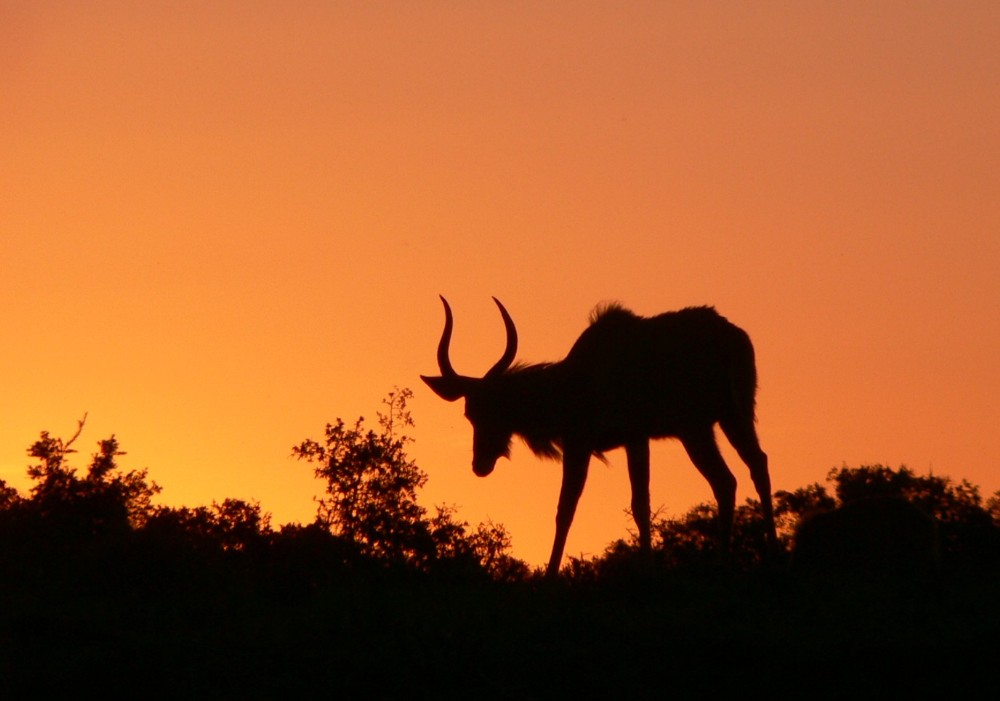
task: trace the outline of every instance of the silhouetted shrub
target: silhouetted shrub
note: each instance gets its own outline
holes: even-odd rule
[[[863,499],[882,498],[904,499],[937,521],[943,561],[950,567],[977,568],[996,565],[1000,554],[1000,533],[988,508],[984,507],[978,487],[965,480],[955,483],[950,478],[933,475],[918,475],[904,466],[896,470],[878,464],[853,468],[844,467],[830,471],[828,478],[835,486],[835,494],[842,505]]]
[[[837,507],[837,500],[827,492],[825,487],[817,483],[791,491],[778,491],[775,495],[775,512],[779,530],[779,536],[788,548],[791,543],[795,531],[801,520],[814,514],[832,510]]]
[[[81,477],[68,462],[68,456],[76,452],[72,447],[84,427],[85,417],[72,438],[66,442],[45,432],[28,449],[29,456],[39,461],[28,466],[28,474],[33,482],[28,498],[4,490],[0,512],[0,565],[7,575],[25,584],[74,582],[79,586],[113,584],[127,568],[136,530],[144,526],[152,510],[151,501],[160,488],[148,480],[146,470],[122,472],[115,461],[124,454],[114,436],[100,442],[87,470]]]
[[[912,503],[899,497],[877,496],[872,498],[855,498],[833,510],[817,513],[804,519],[796,531],[793,563],[799,569],[817,572],[927,576],[938,571],[941,566],[937,522]]]
[[[367,429],[362,416],[350,428],[341,418],[327,425],[323,442],[308,439],[292,449],[294,455],[313,464],[316,477],[325,482],[325,495],[318,500],[317,522],[323,524],[334,534],[356,544],[361,554],[391,565],[404,565],[426,570],[455,570],[474,568],[500,578],[516,577],[527,568],[509,555],[510,539],[502,525],[482,524],[470,534],[468,523],[456,521],[453,508],[439,507],[432,518],[417,501],[417,492],[426,482],[428,476],[406,454],[406,445],[413,440],[402,432],[414,424],[406,403],[413,396],[409,389],[396,389],[383,400],[385,413],[377,412],[379,430]]]
[[[654,546],[653,564],[658,568],[709,566],[725,560],[729,566],[745,570],[758,568],[765,558],[771,565],[784,563],[798,538],[815,539],[797,559],[816,560],[827,557],[838,566],[859,568],[877,561],[884,570],[934,569],[933,560],[948,569],[1000,569],[1000,491],[984,506],[977,487],[965,480],[956,483],[946,477],[917,475],[907,468],[894,469],[877,465],[832,469],[828,476],[833,492],[817,482],[792,491],[776,491],[774,499],[780,547],[764,558],[764,528],[753,500],[737,508],[730,553],[723,559],[718,552],[716,506],[706,503],[697,505],[680,518],[653,518]],[[577,581],[598,580],[608,573],[634,569],[635,538],[629,541],[618,541],[593,560],[570,559],[562,574]],[[895,553],[877,554],[895,541]],[[935,530],[934,545],[929,545],[928,526]],[[850,507],[856,502],[866,502],[858,508]]]
[[[725,560],[732,565],[745,569],[759,566],[767,555],[766,526],[758,504],[755,500],[748,499],[745,503],[736,508],[730,550],[725,554],[719,553],[717,509],[714,505],[706,503],[696,505],[681,519],[669,519],[655,518],[653,522],[654,548],[659,554],[660,561],[667,566],[707,565]]]
[[[323,442],[308,439],[292,449],[294,455],[313,464],[316,477],[325,482],[325,495],[319,499],[318,519],[335,534],[356,542],[366,555],[389,561],[422,561],[433,557],[434,545],[425,511],[416,501],[417,490],[426,482],[426,476],[406,454],[406,444],[411,440],[400,431],[413,423],[405,404],[411,395],[408,389],[391,393],[384,402],[388,412],[378,414],[379,431],[366,429],[361,417],[349,428],[341,418],[327,425]]]
[[[318,696],[336,689],[347,695],[414,695],[414,678],[438,697],[468,696],[470,688],[500,697],[576,692],[650,696],[667,684],[701,693],[718,678],[729,694],[776,660],[788,660],[785,682],[853,694],[874,670],[897,685],[899,660],[907,661],[911,689],[952,692],[977,674],[986,677],[1000,617],[995,594],[1000,569],[988,546],[997,540],[1000,493],[983,505],[974,486],[877,466],[833,471],[830,490],[818,484],[775,495],[783,541],[791,542],[799,521],[800,547],[807,558],[811,531],[827,519],[836,538],[814,537],[820,563],[863,563],[861,578],[799,577],[782,567],[760,567],[761,524],[753,502],[738,508],[730,558],[720,566],[714,508],[703,504],[678,519],[657,519],[654,553],[640,553],[634,541],[617,540],[597,559],[570,559],[558,581],[543,579],[510,555],[510,537],[499,524],[468,525],[448,506],[425,512],[416,501],[420,470],[381,475],[382,485],[417,485],[378,503],[405,505],[401,510],[342,533],[330,510],[357,506],[328,492],[316,522],[274,527],[256,502],[227,499],[205,507],[152,506],[156,488],[143,471],[122,470],[117,440],[101,441],[86,471],[69,466],[73,443],[44,434],[30,449],[33,488],[24,496],[0,482],[0,670],[10,697],[54,696],[86,686],[147,689],[166,696]],[[995,568],[972,576],[913,578],[931,521],[924,508],[952,535],[942,559],[945,576],[966,567]],[[386,445],[377,430],[372,440],[362,425],[343,454],[362,455],[372,469],[412,464],[403,452],[365,453]],[[900,561],[905,578],[868,576],[908,551],[918,555]],[[829,660],[841,660],[849,674],[830,670]],[[874,502],[884,505],[880,513],[861,517]],[[364,501],[373,493],[359,488],[352,499]],[[805,685],[814,676],[827,686]]]

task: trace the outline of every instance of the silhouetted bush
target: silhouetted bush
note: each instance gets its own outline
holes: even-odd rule
[[[88,468],[81,477],[68,463],[68,456],[76,452],[72,447],[86,422],[82,419],[74,436],[66,442],[45,432],[28,449],[29,456],[39,461],[28,466],[28,474],[34,483],[27,498],[5,491],[0,512],[0,567],[7,576],[28,586],[40,583],[55,585],[72,582],[80,586],[113,586],[128,567],[128,560],[134,548],[134,534],[144,527],[152,510],[151,500],[160,488],[148,479],[146,470],[122,472],[115,461],[124,454],[114,436],[100,442]]]
[[[118,463],[124,454],[114,437],[100,442],[86,469],[77,471],[69,464],[79,432],[66,442],[45,433],[29,448],[32,488],[24,495],[0,482],[0,671],[11,698],[132,688],[155,695],[186,697],[366,695],[525,697],[571,692],[648,696],[664,689],[733,692],[780,659],[782,684],[852,693],[851,674],[879,675],[897,691],[902,677],[913,691],[948,691],[993,669],[974,656],[991,649],[1000,620],[995,594],[1000,578],[996,545],[1000,519],[1000,493],[983,504],[975,485],[878,466],[831,470],[829,483],[774,494],[783,548],[793,546],[798,525],[817,514],[846,513],[884,499],[925,524],[932,518],[942,539],[942,576],[929,583],[918,577],[846,579],[836,563],[832,574],[813,580],[783,566],[781,552],[762,562],[763,525],[753,501],[738,507],[730,555],[717,553],[715,507],[699,505],[680,518],[656,518],[653,554],[640,553],[634,541],[615,541],[596,559],[570,559],[557,582],[544,579],[510,554],[510,535],[498,524],[465,524],[452,506],[425,510],[417,501],[425,476],[406,455],[406,391],[391,394],[377,430],[335,421],[323,441],[299,445],[325,486],[314,523],[275,526],[257,502],[228,499],[207,506],[169,507],[151,503],[159,489],[144,470],[124,470]],[[847,539],[847,553],[857,553],[858,534]],[[862,536],[888,532],[865,524]],[[880,563],[878,547],[865,556]],[[830,659],[844,668],[830,673]]]
[[[854,468],[844,467],[830,471],[828,478],[835,486],[835,492],[840,503],[846,505],[859,500],[877,498],[892,498],[905,500],[936,521],[940,537],[942,558],[947,566],[964,568],[994,566],[1000,556],[1000,531],[988,507],[984,506],[978,487],[965,480],[955,483],[950,478],[932,475],[922,476],[903,466],[896,470],[879,464]]]
[[[956,483],[946,477],[917,475],[905,467],[894,469],[879,465],[832,469],[827,476],[833,492],[817,482],[792,491],[777,491],[774,496],[779,542],[777,552],[766,549],[764,524],[752,499],[737,508],[730,552],[718,553],[716,506],[706,503],[696,505],[680,518],[653,518],[654,552],[650,561],[640,561],[635,539],[614,542],[603,554],[589,560],[570,558],[562,574],[577,582],[594,581],[628,572],[685,568],[712,568],[724,563],[727,568],[746,571],[786,562],[795,546],[801,525],[816,519],[813,527],[821,533],[822,545],[810,545],[807,559],[814,561],[828,552],[832,568],[848,569],[864,561],[881,570],[906,570],[936,568],[932,561],[949,570],[1000,570],[1000,491],[984,505],[977,487],[965,480]],[[843,510],[831,523],[844,523],[843,531],[821,525],[832,521],[821,516]],[[885,509],[869,508],[869,502],[889,504]],[[853,559],[848,551],[854,543]],[[879,556],[879,547],[888,549]],[[852,505],[864,501],[860,509]]]
[[[879,496],[871,498],[855,498],[833,510],[817,513],[804,519],[798,526],[795,536],[794,564],[798,569],[827,574],[875,574],[926,577],[937,573],[942,565],[937,522],[912,503],[900,497]]]
[[[356,544],[361,554],[393,566],[403,565],[425,570],[479,570],[501,578],[516,577],[527,568],[509,555],[510,540],[503,526],[483,523],[471,534],[467,523],[456,520],[452,508],[438,507],[433,518],[417,502],[417,492],[426,483],[427,475],[407,456],[406,447],[411,440],[403,431],[414,424],[406,403],[413,396],[409,389],[396,389],[382,401],[386,411],[377,413],[379,431],[365,428],[363,416],[349,428],[341,418],[326,426],[324,441],[307,440],[292,449],[294,455],[313,464],[316,477],[325,482],[325,496],[318,500],[317,523],[323,524],[334,534]]]
[[[416,501],[416,491],[426,483],[426,476],[405,453],[408,437],[399,432],[413,423],[406,406],[410,391],[392,392],[384,402],[388,413],[378,413],[379,431],[366,429],[361,417],[349,428],[341,418],[327,425],[323,442],[308,439],[292,449],[294,455],[313,464],[316,477],[325,483],[325,496],[319,499],[317,519],[334,533],[356,543],[365,555],[391,562],[424,561],[433,557],[435,549],[425,511]]]
[[[437,507],[432,517],[417,503],[417,492],[428,478],[406,454],[407,437],[401,430],[413,424],[405,403],[412,394],[406,389],[391,392],[385,400],[386,414],[378,413],[379,430],[367,430],[361,418],[350,428],[340,419],[327,426],[324,442],[305,441],[294,449],[295,455],[314,464],[316,474],[325,484],[325,495],[318,500],[317,521],[308,525],[288,524],[276,531],[258,503],[228,498],[209,506],[173,507],[154,505],[151,500],[160,490],[144,470],[122,471],[116,461],[125,454],[114,437],[100,442],[87,470],[80,474],[68,463],[85,422],[67,442],[46,432],[29,447],[31,488],[27,497],[0,482],[0,571],[8,580],[26,584],[93,581],[98,586],[117,584],[141,589],[175,587],[194,589],[210,587],[256,586],[307,591],[358,573],[435,572],[449,576],[514,581],[527,577],[528,566],[510,555],[510,538],[503,526],[489,523],[472,528],[450,507]]]

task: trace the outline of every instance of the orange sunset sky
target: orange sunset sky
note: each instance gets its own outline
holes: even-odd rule
[[[470,470],[471,432],[459,404],[445,404],[418,380],[436,372],[435,351],[443,321],[439,292],[451,301],[457,319],[452,358],[459,373],[482,374],[503,351],[503,325],[489,296],[501,298],[519,326],[521,360],[557,360],[566,353],[598,301],[620,300],[643,315],[708,303],[749,332],[756,345],[760,379],[759,430],[777,490],[823,480],[830,467],[878,462],[969,479],[990,493],[1000,488],[1000,370],[1000,6],[995,2],[257,2],[0,2],[0,478],[25,489],[26,448],[43,429],[67,437],[89,411],[76,464],[82,466],[100,438],[119,436],[128,468],[148,467],[167,504],[195,506],[230,497],[257,499],[277,523],[311,520],[322,485],[289,452],[335,418],[371,417],[394,385],[414,389],[412,454],[430,477],[421,502],[457,504],[466,520],[492,519],[508,526],[516,554],[538,565],[548,556],[560,469],[537,459],[520,443],[489,479],[476,478]],[[596,554],[630,527],[624,453],[615,451],[607,467],[595,461],[567,547],[569,555]],[[677,443],[665,441],[653,449],[653,505],[677,515],[712,495]],[[742,500],[753,492],[744,465],[731,457]]]

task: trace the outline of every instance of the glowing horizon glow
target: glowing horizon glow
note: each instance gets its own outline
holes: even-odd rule
[[[641,315],[708,303],[750,333],[757,350],[759,431],[777,490],[823,480],[830,467],[878,462],[971,480],[987,494],[999,489],[1000,448],[990,439],[1000,422],[1000,277],[1000,89],[1000,26],[993,3],[798,3],[783,5],[552,2],[530,9],[483,3],[172,3],[168,5],[0,3],[0,54],[4,103],[0,118],[0,283],[4,329],[0,355],[0,478],[24,488],[25,450],[42,429],[68,437],[87,411],[77,465],[111,432],[120,438],[127,468],[148,467],[165,503],[195,505],[230,497],[257,499],[278,523],[311,520],[321,486],[290,448],[336,418],[371,417],[394,385],[415,390],[412,456],[431,477],[420,502],[457,504],[465,520],[494,519],[512,531],[516,554],[541,564],[551,540],[560,470],[520,446],[484,481],[471,474],[471,431],[458,406],[439,401],[417,378],[434,371],[442,292],[455,310],[452,359],[458,372],[480,374],[500,356],[505,334],[490,296],[500,298],[518,326],[521,361],[562,359],[600,301],[617,299]],[[566,554],[595,553],[630,528],[624,455],[614,451],[608,468],[594,462]],[[651,460],[653,504],[677,515],[712,496],[678,443],[656,443]],[[752,493],[746,468],[726,449],[743,500]]]

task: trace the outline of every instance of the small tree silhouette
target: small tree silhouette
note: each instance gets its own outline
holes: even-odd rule
[[[377,413],[379,430],[366,428],[363,416],[350,426],[341,419],[326,425],[324,441],[306,440],[293,449],[293,456],[313,464],[316,477],[325,482],[325,494],[318,499],[317,521],[335,535],[355,544],[360,555],[391,563],[404,563],[426,569],[446,562],[470,565],[484,569],[497,578],[514,578],[527,570],[523,564],[508,555],[510,539],[503,526],[483,523],[471,534],[467,523],[456,520],[454,508],[439,506],[432,518],[417,501],[417,491],[427,482],[427,476],[406,453],[410,439],[404,430],[415,425],[406,403],[412,398],[412,390],[396,388],[383,399],[384,411]]]
[[[125,454],[114,436],[98,442],[98,448],[86,470],[79,474],[68,459],[76,450],[73,446],[82,433],[86,419],[85,415],[68,441],[44,431],[26,452],[35,460],[26,470],[33,483],[28,496],[22,496],[7,488],[0,489],[0,565],[4,575],[29,587],[41,585],[54,586],[72,584],[78,588],[113,586],[128,569],[134,570],[132,558],[135,533],[146,525],[153,512],[152,498],[161,490],[156,483],[149,481],[146,470],[121,471],[116,461]]]
[[[76,537],[96,536],[110,531],[120,532],[143,526],[152,512],[151,500],[161,489],[156,483],[148,481],[147,469],[120,472],[116,459],[124,454],[114,436],[98,442],[99,450],[93,457],[84,477],[77,476],[75,469],[68,464],[67,456],[77,451],[71,447],[83,431],[86,419],[79,420],[76,433],[67,441],[43,432],[27,453],[40,461],[28,467],[28,475],[35,483],[26,504],[44,524]]]
[[[411,440],[401,430],[414,424],[406,403],[413,395],[409,389],[391,391],[383,401],[387,411],[377,413],[380,430],[365,429],[363,416],[349,427],[341,418],[326,426],[324,442],[306,440],[292,450],[294,456],[314,464],[315,476],[325,482],[325,496],[318,498],[317,519],[334,533],[355,542],[364,554],[387,560],[422,560],[434,550],[424,510],[416,501],[416,493],[428,478],[406,454],[406,446]]]
[[[845,467],[831,469],[827,480],[834,484],[836,496],[842,506],[872,498],[905,500],[936,521],[939,529],[942,555],[950,565],[971,566],[979,567],[996,561],[1000,555],[1000,535],[991,512],[993,502],[983,503],[978,487],[967,480],[956,482],[947,477],[935,475],[918,475],[905,466],[895,469],[879,464],[851,468]]]

